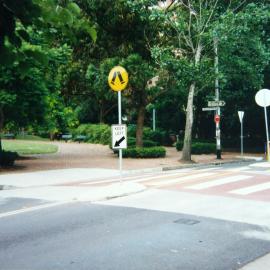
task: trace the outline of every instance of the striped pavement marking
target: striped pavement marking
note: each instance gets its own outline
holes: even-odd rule
[[[184,169],[180,171],[179,171],[176,173],[170,173],[153,175],[149,175],[137,176],[139,175],[133,176],[129,176],[125,177],[125,175],[122,179],[123,182],[127,181],[130,182],[142,182],[154,179],[162,178],[166,178],[174,176],[178,176],[184,174],[185,174],[191,171],[191,169]],[[105,180],[94,181],[82,183],[80,184],[84,185],[93,185],[104,184],[114,182],[119,182],[120,180],[120,174],[118,178],[113,178]]]
[[[241,167],[228,169],[228,171],[237,172],[244,171],[248,171],[252,169],[248,166],[243,166],[245,167]]]
[[[252,176],[242,175],[238,175],[236,176],[232,176],[226,177],[211,181],[209,181],[202,183],[190,186],[185,187],[185,188],[190,189],[197,190],[201,190],[209,188],[218,186],[235,182],[246,180],[252,178]]]
[[[152,183],[151,183],[148,185],[155,186],[165,186],[174,184],[181,183],[187,180],[193,180],[199,178],[211,176],[215,175],[217,173],[206,172],[205,173],[201,173],[197,174],[184,176],[179,178],[177,178],[170,180],[165,180]]]
[[[252,167],[256,167],[265,168],[270,168],[270,162],[258,162],[260,163],[255,163],[248,166]]]
[[[266,182],[268,183],[264,183],[247,187],[230,191],[229,193],[240,195],[247,195],[261,191],[267,190],[270,189],[270,182]]]

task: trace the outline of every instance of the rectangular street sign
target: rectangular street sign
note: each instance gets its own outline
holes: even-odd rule
[[[207,108],[202,108],[202,111],[212,111],[217,110],[217,107],[205,107]]]
[[[218,107],[225,106],[226,102],[225,104],[225,101],[208,101],[208,107]]]
[[[125,125],[113,125],[111,126],[112,130],[112,148],[115,149],[126,149],[127,147],[127,126]]]

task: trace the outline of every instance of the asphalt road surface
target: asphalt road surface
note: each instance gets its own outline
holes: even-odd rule
[[[175,269],[221,270],[236,269],[247,262],[270,251],[270,242],[256,239],[248,239],[242,234],[247,231],[263,231],[260,227],[251,225],[173,213],[132,208],[97,205],[86,203],[74,203],[48,209],[2,218],[0,226],[0,261],[2,270],[21,270],[44,269],[48,270],[89,269],[97,270],[142,269],[156,270]]]
[[[59,270],[63,269],[118,270],[168,270],[187,270],[191,269],[206,270],[222,270],[239,269],[247,263],[270,252],[270,188],[268,184],[270,177],[269,167],[250,165],[237,165],[183,170],[128,177],[122,181],[136,181],[142,183],[149,188],[144,192],[97,203],[83,202],[55,203],[32,199],[13,198],[0,200],[0,270]],[[91,187],[91,181],[80,184]],[[110,179],[104,179],[104,184],[109,184]],[[35,211],[26,211],[32,207]],[[117,181],[116,177],[110,181]]]

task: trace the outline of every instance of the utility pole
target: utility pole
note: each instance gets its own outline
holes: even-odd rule
[[[157,130],[156,129],[156,110],[157,109],[153,108],[153,117],[152,115],[153,119],[153,131]]]
[[[218,55],[218,38],[216,32],[214,35],[214,44],[215,62],[214,66],[215,68],[215,99],[218,103],[220,99],[219,92],[219,71],[218,66],[219,62]],[[220,125],[220,121],[216,121],[216,153],[217,159],[221,159],[221,136]],[[221,114],[221,109],[219,105],[216,110],[216,117],[218,114],[219,118]]]

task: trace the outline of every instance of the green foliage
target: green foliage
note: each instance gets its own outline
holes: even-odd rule
[[[158,145],[155,141],[149,140],[143,140],[143,147],[151,147],[158,146]],[[133,147],[137,146],[136,145],[136,138],[134,137],[128,137],[128,141],[127,142],[128,148]]]
[[[111,141],[111,130],[110,126],[103,124],[83,124],[79,126],[79,127],[72,131],[73,137],[75,137],[79,135],[85,135],[86,137],[86,141],[89,143],[100,144],[109,145]]]
[[[6,167],[13,166],[15,161],[18,157],[18,156],[17,152],[7,151],[2,151],[0,154],[0,166]]]
[[[216,151],[216,145],[213,143],[206,143],[194,142],[192,145],[192,154],[206,154],[215,153]]]
[[[16,136],[16,140],[22,140],[37,141],[47,141],[50,139],[48,138],[43,138],[39,136],[35,135],[25,134],[26,135],[21,134],[17,134]]]
[[[126,149],[123,150],[123,157],[138,158],[160,158],[165,157],[166,153],[165,147],[157,146],[155,147],[140,148],[134,147]]]
[[[216,149],[216,145],[215,143],[199,142],[194,142],[193,141],[191,150],[192,154],[206,154],[215,153]],[[179,141],[176,143],[176,147],[177,151],[181,151],[183,147],[183,141]]]
[[[169,137],[166,131],[158,129],[155,130],[157,131],[154,131],[150,128],[149,127],[145,127],[143,130],[143,141],[151,141],[155,143],[157,144],[155,145],[168,145],[172,142],[169,141]],[[136,138],[136,125],[129,125],[128,128],[128,137]]]

